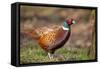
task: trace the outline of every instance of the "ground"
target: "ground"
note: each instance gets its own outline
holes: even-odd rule
[[[55,54],[62,55],[63,57],[62,58],[56,57],[58,58],[49,59],[48,54],[47,56],[47,52],[45,52],[42,48],[41,49],[39,45],[33,46],[30,44],[31,45],[21,48],[20,53],[21,51],[20,59],[21,57],[20,61],[21,59],[21,64],[27,63],[31,63],[44,62],[49,62],[53,61],[51,62],[64,61],[70,61],[83,60],[87,60],[91,59],[88,55],[87,51],[88,53],[88,49],[86,48],[73,48],[67,47],[69,48],[63,47],[61,48],[56,51]]]

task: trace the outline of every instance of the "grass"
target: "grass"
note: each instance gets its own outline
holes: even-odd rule
[[[64,61],[68,61],[83,60],[89,60],[90,59],[87,54],[87,50],[86,48],[82,49],[84,48],[67,48],[63,47],[59,49],[54,53],[57,54],[65,56],[63,58],[63,59],[54,58],[50,60],[47,55],[47,54],[44,50],[39,47],[41,46],[36,45],[32,46],[34,45],[30,44],[28,46],[22,47],[20,49],[20,63],[22,64],[31,63],[46,62],[51,62]]]

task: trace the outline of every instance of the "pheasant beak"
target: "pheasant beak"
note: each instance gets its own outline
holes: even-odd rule
[[[78,22],[75,20],[73,20],[72,23],[75,24]]]

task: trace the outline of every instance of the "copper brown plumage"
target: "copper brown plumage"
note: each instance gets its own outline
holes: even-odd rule
[[[69,38],[71,32],[70,27],[71,24],[75,23],[75,20],[71,19],[67,19],[64,23],[64,25],[62,26],[55,25],[52,27],[51,28],[47,27],[43,27],[36,29],[31,30],[29,29],[24,31],[24,33],[25,33],[32,37],[32,38],[37,40],[41,48],[45,50],[44,51],[48,52],[48,55],[50,59],[54,57],[50,55],[55,53],[53,52],[57,51],[55,50],[61,48],[67,41]]]

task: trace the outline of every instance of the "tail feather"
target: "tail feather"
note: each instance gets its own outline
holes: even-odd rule
[[[26,29],[28,30],[24,30],[21,32],[28,36],[34,39],[38,40],[40,37],[36,32],[35,30],[30,30]]]

